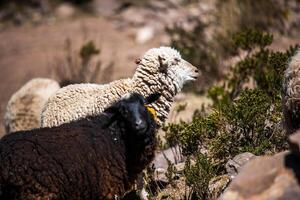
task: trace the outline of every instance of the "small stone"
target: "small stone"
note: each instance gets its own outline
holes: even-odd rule
[[[94,0],[91,5],[96,13],[103,16],[108,17],[112,16],[117,13],[116,12],[122,5],[121,1],[115,0],[104,1],[102,0]]]
[[[179,147],[180,146],[176,146],[164,150],[156,154],[154,159],[152,163],[154,164],[154,166],[156,169],[161,168],[167,170],[168,166],[168,161],[169,161],[176,166],[178,164],[184,162],[184,158]]]
[[[136,36],[136,42],[140,44],[143,44],[151,40],[154,36],[154,28],[149,26],[146,26],[141,28],[137,31]]]
[[[67,19],[73,17],[75,15],[76,9],[71,4],[67,3],[64,3],[60,5],[56,10],[56,16],[61,19]]]
[[[130,25],[135,26],[140,26],[144,25],[146,20],[145,19],[144,14],[145,16],[145,9],[133,7],[130,7],[122,12],[119,17],[120,17],[120,20],[124,21]]]
[[[183,163],[179,163],[175,165],[176,172],[179,173],[183,172],[185,167],[185,162],[181,162]]]
[[[163,182],[168,183],[169,181],[166,175],[167,172],[168,171],[162,168],[157,168],[156,170],[155,168],[154,175],[154,180],[158,182]]]

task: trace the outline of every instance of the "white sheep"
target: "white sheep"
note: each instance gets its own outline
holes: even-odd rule
[[[38,128],[41,126],[40,119],[41,112],[44,105],[47,101],[49,97],[53,94],[60,88],[59,84],[55,81],[50,79],[42,78],[36,78],[29,81],[16,92],[12,96],[8,102],[4,116],[4,121],[6,133],[14,132],[22,130],[29,130],[34,128]]]
[[[160,92],[162,95],[159,100],[150,106],[156,111],[159,125],[163,123],[167,117],[174,97],[182,88],[187,81],[195,80],[198,75],[198,69],[183,59],[178,51],[169,47],[161,47],[148,50],[142,58],[137,61],[138,66],[132,78],[118,80],[105,85],[91,84],[76,84],[67,86],[59,90],[56,94],[51,97],[44,107],[41,118],[42,123],[42,127],[51,127],[56,126],[83,118],[87,116],[94,116],[102,112],[107,107],[117,100],[126,93],[131,92],[136,92],[146,96],[155,92]]]
[[[300,128],[300,48],[297,53],[292,57],[284,74],[283,89],[283,95],[282,99],[283,105],[282,103],[284,118],[284,122],[285,128],[288,134],[291,134]]]

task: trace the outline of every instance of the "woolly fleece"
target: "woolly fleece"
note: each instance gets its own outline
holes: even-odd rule
[[[300,117],[299,113],[300,109],[300,49],[299,49],[296,54],[292,57],[284,74],[283,88],[282,107],[283,107],[284,121],[283,119],[284,124],[287,134],[291,134],[297,130],[300,126]]]

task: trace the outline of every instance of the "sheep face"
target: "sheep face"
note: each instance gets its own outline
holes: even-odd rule
[[[168,76],[174,79],[177,77],[178,77],[179,83],[181,87],[188,81],[192,81],[196,79],[198,75],[198,69],[188,62],[182,59],[181,60],[177,59],[174,59],[175,61],[171,67],[169,67],[168,74]]]
[[[114,113],[115,117],[119,119],[119,121],[121,121],[125,123],[126,129],[131,130],[139,134],[143,134],[150,127],[148,127],[151,121],[152,120],[153,120],[150,112],[148,112],[147,107],[144,106],[146,105],[154,102],[161,96],[157,93],[153,94],[145,98],[141,95],[137,93],[130,93],[132,94],[127,94],[122,97],[120,101],[119,101],[114,105],[109,108],[108,108],[106,112]]]
[[[159,48],[154,48],[147,51],[143,57],[138,63],[139,65],[137,69],[137,77],[144,76],[146,74],[150,76],[155,76],[159,79],[163,80],[164,79],[168,79],[173,81],[179,91],[187,81],[191,81],[196,79],[199,74],[199,70],[194,66],[188,62],[183,59],[178,51],[172,48],[168,47],[161,47]]]

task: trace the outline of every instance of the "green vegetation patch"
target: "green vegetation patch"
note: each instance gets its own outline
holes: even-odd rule
[[[282,126],[281,95],[281,90],[284,71],[291,56],[295,53],[297,46],[291,48],[284,52],[278,52],[268,49],[273,39],[272,35],[256,30],[247,29],[234,35],[233,39],[235,47],[239,52],[243,52],[245,56],[238,63],[231,67],[223,82],[209,89],[207,95],[211,98],[213,103],[210,108],[195,112],[193,119],[190,123],[184,122],[166,125],[163,129],[166,134],[166,139],[169,146],[178,145],[182,147],[183,154],[195,161],[195,165],[191,165],[189,160],[187,164],[186,179],[186,183],[192,186],[194,192],[198,199],[208,199],[207,191],[209,180],[214,177],[225,173],[225,163],[236,155],[245,152],[251,152],[257,155],[271,154],[287,149],[285,133]]]

